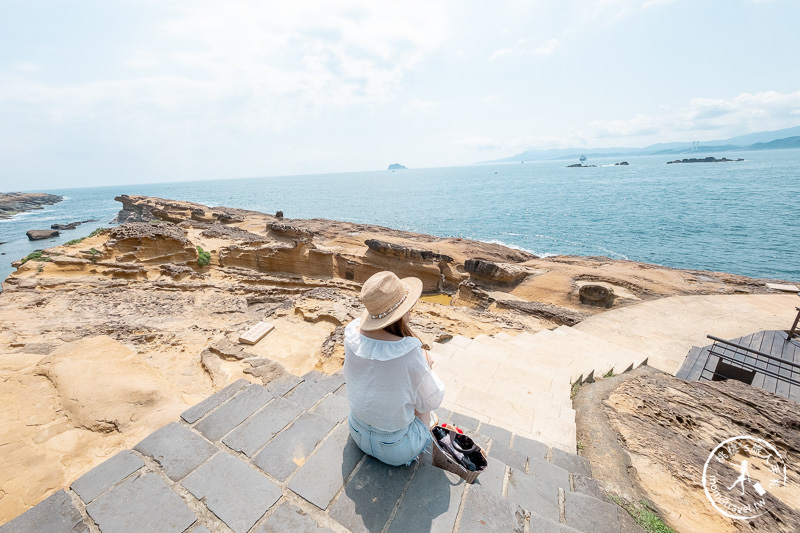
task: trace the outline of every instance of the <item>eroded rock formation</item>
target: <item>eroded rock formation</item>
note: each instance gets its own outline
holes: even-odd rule
[[[800,417],[796,403],[734,380],[722,382],[687,382],[662,373],[655,373],[626,380],[603,402],[612,427],[618,432],[622,446],[629,454],[638,482],[652,501],[656,502],[670,524],[678,531],[714,531],[723,532],[746,531],[793,532],[800,531],[800,517],[796,511],[800,506]],[[751,478],[747,491],[754,481],[760,481],[768,491],[764,496],[766,514],[752,520],[731,520],[714,509],[706,496],[702,480],[704,466],[714,448],[728,438],[747,435],[762,439],[776,447],[784,459],[787,471],[786,483],[770,487],[769,479],[776,477],[751,457]],[[726,479],[719,482],[726,487],[737,478],[738,472],[734,466],[725,466]]]
[[[63,198],[62,196],[43,193],[25,193],[16,192],[12,193],[0,193],[0,219],[10,218],[13,215],[34,209],[41,209],[46,205],[51,205],[60,202]]]
[[[0,421],[0,522],[15,516],[118,451],[135,445],[139,440],[224,385],[241,377],[266,384],[286,371],[300,375],[314,368],[331,373],[341,367],[343,356],[341,342],[344,326],[362,311],[357,299],[361,284],[374,273],[386,269],[423,279],[425,292],[452,306],[422,300],[416,305],[412,324],[427,344],[459,334],[471,337],[505,331],[534,331],[577,322],[604,309],[580,303],[579,282],[607,283],[618,296],[612,306],[674,294],[753,292],[765,289],[762,281],[724,274],[678,270],[604,258],[553,257],[540,258],[495,244],[403,232],[384,227],[318,219],[293,220],[250,211],[138,196],[120,196],[122,225],[71,245],[43,250],[42,261],[16,262],[17,271],[4,282],[0,302],[0,403],[5,406]],[[255,346],[239,347],[238,335],[260,320],[272,322],[276,328]],[[210,253],[210,263],[201,267],[197,247]]]
[[[26,234],[29,240],[34,241],[39,240],[43,240],[48,239],[59,236],[60,232],[54,229],[38,230],[33,229],[27,231]]]

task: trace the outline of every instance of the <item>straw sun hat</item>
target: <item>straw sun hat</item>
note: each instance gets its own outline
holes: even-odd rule
[[[373,274],[364,284],[359,297],[366,308],[361,317],[360,330],[369,331],[381,329],[398,320],[412,308],[421,294],[423,285],[421,279],[410,277],[401,279],[389,270]]]

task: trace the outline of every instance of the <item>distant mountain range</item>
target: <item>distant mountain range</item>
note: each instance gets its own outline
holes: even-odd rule
[[[561,159],[576,159],[583,155],[590,157],[620,157],[638,155],[670,155],[700,153],[714,153],[734,151],[746,151],[800,148],[800,126],[781,130],[764,132],[758,132],[717,141],[709,141],[704,143],[688,142],[660,143],[641,148],[576,148],[537,150],[529,150],[510,157],[486,162],[484,163],[510,163],[514,162]]]

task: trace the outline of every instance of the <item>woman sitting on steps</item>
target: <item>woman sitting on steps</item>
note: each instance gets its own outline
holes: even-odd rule
[[[409,327],[409,313],[422,291],[422,281],[412,277],[400,279],[393,273],[384,271],[371,276],[363,285],[360,298],[366,309],[360,318],[353,321],[346,327],[344,340],[345,352],[344,372],[350,409],[349,422],[351,436],[362,451],[390,465],[409,465],[432,441],[429,429],[432,410],[441,404],[444,394],[444,386],[431,367],[432,363],[420,340]]]

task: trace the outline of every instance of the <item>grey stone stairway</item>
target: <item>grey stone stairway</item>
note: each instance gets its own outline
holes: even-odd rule
[[[390,467],[362,453],[348,436],[346,388],[342,376],[312,372],[302,377],[287,377],[263,387],[239,380],[183,413],[180,420],[156,431],[131,449],[120,452],[25,513],[0,527],[0,533],[119,532],[234,532],[239,533],[348,531],[359,532],[569,532],[616,533],[639,530],[627,513],[607,499],[591,476],[590,464],[581,457],[460,414],[439,411],[440,419],[458,425],[488,450],[489,465],[474,484],[467,484],[455,475],[432,466],[429,453],[408,467]]]

